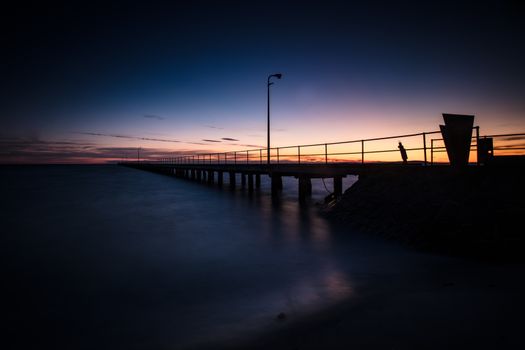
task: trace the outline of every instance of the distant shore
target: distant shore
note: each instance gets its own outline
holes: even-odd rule
[[[418,249],[452,255],[501,260],[525,260],[525,239],[522,228],[522,216],[525,212],[525,185],[523,179],[523,167],[468,167],[460,170],[448,167],[411,167],[373,172],[360,176],[356,184],[347,190],[342,197],[332,208],[324,211],[324,215],[332,221],[355,230],[397,240]]]

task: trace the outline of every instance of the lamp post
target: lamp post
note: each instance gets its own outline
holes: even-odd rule
[[[281,79],[283,74],[279,73],[275,73],[277,74],[272,74],[268,76],[267,83],[267,164],[270,165],[270,86],[275,83],[269,81],[272,77],[276,77],[277,79]]]

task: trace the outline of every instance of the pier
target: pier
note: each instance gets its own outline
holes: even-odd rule
[[[312,179],[333,178],[332,196],[339,197],[343,192],[343,178],[349,175],[365,175],[372,172],[390,171],[441,167],[450,163],[435,161],[437,155],[447,152],[439,131],[434,131],[360,140],[271,148],[269,154],[267,149],[260,149],[218,153],[196,154],[150,160],[124,161],[118,164],[125,166],[218,186],[225,186],[225,174],[227,174],[229,187],[233,189],[237,187],[237,181],[240,176],[240,187],[250,192],[259,190],[261,186],[261,176],[270,176],[272,196],[278,194],[283,188],[283,177],[292,177],[298,180],[299,201],[304,202],[312,193]],[[489,164],[495,150],[524,150],[518,146],[511,148],[507,145],[488,149],[477,145],[483,145],[487,139],[493,140],[519,136],[524,137],[525,133],[513,134],[480,136],[479,127],[475,125],[469,152],[476,151],[471,166],[483,166]],[[410,155],[408,163],[402,162],[400,156],[394,161],[378,161],[373,156],[395,153],[399,155],[399,149],[392,147],[380,148],[372,146],[380,142],[384,145],[397,145],[398,140],[408,140],[409,147],[405,151]]]
[[[251,192],[260,189],[262,176],[266,175],[270,177],[272,194],[276,194],[283,189],[282,177],[293,177],[298,179],[299,193],[299,200],[304,200],[311,194],[312,188],[311,180],[315,178],[333,178],[333,193],[337,196],[342,194],[342,179],[348,175],[358,173],[357,168],[364,168],[361,166],[353,167],[348,164],[331,164],[327,165],[305,164],[300,165],[294,164],[265,165],[245,164],[164,164],[145,162],[140,163],[134,162],[122,163],[129,167],[177,177],[220,186],[224,186],[224,174],[228,174],[229,185],[232,189],[236,187],[239,174],[241,187]]]

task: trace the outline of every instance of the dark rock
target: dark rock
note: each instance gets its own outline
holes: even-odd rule
[[[479,257],[485,259],[523,260],[525,256],[525,234],[514,227],[521,227],[521,217],[525,209],[525,183],[522,179],[522,169],[511,168],[473,167],[462,169],[435,167],[409,167],[390,169],[377,169],[359,177],[358,181],[346,191],[338,202],[324,213],[329,219],[351,229],[395,239],[414,247],[435,252],[455,255]]]

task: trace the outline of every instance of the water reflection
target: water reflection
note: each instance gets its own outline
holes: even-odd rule
[[[277,268],[291,272],[291,276],[281,284],[274,283],[274,288],[268,290],[267,295],[259,295],[253,303],[261,303],[266,310],[273,310],[268,316],[273,316],[278,312],[287,312],[297,314],[302,314],[316,310],[351,296],[353,291],[350,277],[343,269],[339,268],[338,258],[332,250],[332,242],[333,228],[322,218],[318,214],[318,208],[313,204],[322,197],[324,188],[318,189],[319,183],[315,184],[313,193],[317,194],[307,206],[300,205],[295,197],[297,193],[290,189],[296,187],[294,181],[285,181],[283,194],[274,198],[265,189],[269,190],[269,180],[262,178],[262,191],[252,193],[240,191],[233,193],[233,199],[251,208],[257,213],[257,220],[253,223],[270,245],[279,251],[283,251],[288,255]],[[352,183],[350,179],[348,186]]]
[[[333,229],[317,215],[315,205],[300,207],[297,200],[297,179],[283,178],[284,190],[278,202],[271,199],[269,180],[262,176],[261,191],[230,190],[225,175],[225,185],[221,188],[125,168],[109,167],[50,167],[46,168],[13,170],[5,182],[11,184],[4,200],[25,210],[9,210],[5,223],[11,238],[10,265],[17,275],[39,277],[25,279],[23,291],[33,300],[36,310],[27,309],[28,320],[36,313],[46,316],[55,329],[44,334],[76,334],[69,348],[89,347],[108,348],[109,343],[131,348],[138,337],[152,348],[180,347],[196,341],[256,332],[273,323],[278,313],[303,314],[323,307],[353,294],[353,283],[347,269],[352,260],[336,251]],[[319,182],[313,181],[313,202],[321,200],[326,191]],[[34,191],[31,197],[20,197],[29,184]],[[26,212],[32,212],[32,221],[25,218]],[[65,301],[63,295],[72,295]],[[105,327],[111,321],[112,328]]]
[[[334,266],[328,266],[324,265],[319,273],[311,275],[304,275],[303,278],[298,280],[287,289],[284,293],[284,301],[289,311],[301,315],[307,313],[316,311],[330,305],[334,304],[351,296],[353,292],[350,277]]]

